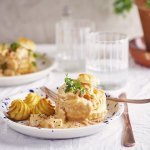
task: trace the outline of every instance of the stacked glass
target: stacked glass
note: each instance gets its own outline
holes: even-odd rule
[[[99,85],[104,88],[102,89],[110,90],[119,88],[125,85],[127,79],[128,65],[128,40],[126,36],[126,35],[118,33],[108,32],[92,32],[87,35],[87,39],[86,58],[86,72],[95,75],[99,80]]]
[[[74,20],[70,18],[63,19],[63,20],[56,24],[56,36],[57,54],[57,59],[59,66],[59,70],[66,71],[66,72],[83,71],[85,68],[85,64],[86,40],[87,34],[89,34],[94,28],[94,23],[91,22],[87,20]]]

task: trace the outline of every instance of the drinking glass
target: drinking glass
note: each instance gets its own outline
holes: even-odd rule
[[[59,66],[59,70],[70,72],[75,71],[85,70],[85,46],[86,40],[85,40],[88,33],[91,32],[92,29],[94,29],[94,23],[90,22],[92,21],[84,20],[69,20],[69,22],[61,22],[57,24],[56,25],[56,37],[57,55],[57,59]]]
[[[87,72],[96,76],[99,80],[99,82],[98,82],[100,86],[107,90],[117,89],[121,87],[125,84],[127,80],[128,64],[128,40],[126,36],[126,35],[120,33],[106,32],[93,32],[87,35],[87,42],[86,61],[86,72]]]

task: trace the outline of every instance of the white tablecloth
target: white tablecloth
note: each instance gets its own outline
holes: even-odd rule
[[[146,104],[140,105],[129,104],[129,110],[131,122],[133,130],[135,137],[136,143],[135,147],[130,148],[126,148],[122,146],[121,141],[123,125],[122,117],[106,127],[106,131],[88,137],[72,139],[64,140],[46,140],[38,139],[23,135],[14,131],[8,127],[6,123],[2,120],[0,120],[0,150],[35,150],[92,150],[122,150],[126,149],[131,150],[129,149],[138,150],[150,150],[150,104]],[[135,65],[131,59],[130,62],[130,66],[129,73],[128,82],[127,86],[123,89],[114,93],[118,93],[122,91],[126,91],[129,98],[150,98],[150,69]],[[22,90],[34,87],[39,87],[43,85],[53,88],[55,88],[63,82],[64,73],[59,73],[54,71],[48,76],[40,80],[33,83],[28,84],[15,87],[0,88],[0,98],[4,97],[8,97],[10,95]],[[70,76],[76,76],[78,73],[70,73]]]

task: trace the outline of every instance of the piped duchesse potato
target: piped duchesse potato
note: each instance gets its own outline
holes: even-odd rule
[[[22,101],[23,100],[18,99],[16,100],[15,100],[12,102],[10,108],[9,106],[9,111],[7,113],[9,118],[13,120],[18,121],[25,120],[29,118],[31,112],[30,109],[27,104]]]
[[[19,99],[17,100],[12,101],[12,102],[7,113],[9,118],[12,120],[16,121],[20,121],[25,120],[29,118],[31,114],[36,114],[49,116],[54,114],[55,112],[55,106],[51,104],[51,103],[48,99],[40,97],[37,93],[29,93],[25,98],[24,100]]]
[[[42,98],[42,100],[41,98],[32,110],[32,114],[44,114],[48,116],[53,115],[55,112],[55,108],[49,100],[45,98]]]
[[[29,109],[33,109],[37,103],[38,103],[41,98],[38,94],[34,93],[29,93],[25,98],[24,102],[31,108]]]

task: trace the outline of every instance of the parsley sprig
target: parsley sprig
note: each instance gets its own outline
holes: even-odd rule
[[[150,0],[147,0],[146,3],[147,7],[150,8]]]
[[[133,5],[133,0],[115,0],[114,5],[114,11],[118,14],[125,14],[125,13],[130,11]]]
[[[72,92],[76,94],[78,92],[80,92],[81,95],[84,95],[86,91],[85,87],[83,87],[79,81],[72,79],[68,77],[68,73],[65,78],[65,85],[66,83],[65,93],[70,92]]]
[[[14,43],[11,43],[10,48],[12,51],[16,52],[17,48],[21,47],[20,46],[20,44],[16,42],[12,42]]]
[[[114,5],[113,3],[114,7],[114,11],[118,14],[123,14],[124,16],[125,13],[130,11],[133,6],[134,0],[114,0]],[[145,0],[145,6],[149,8],[150,8],[150,0]]]

